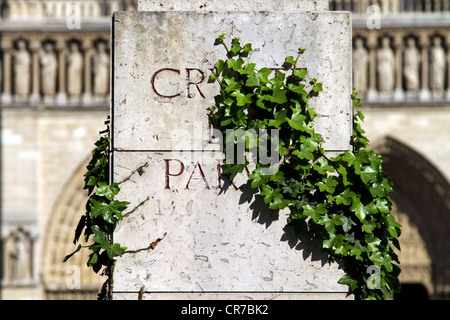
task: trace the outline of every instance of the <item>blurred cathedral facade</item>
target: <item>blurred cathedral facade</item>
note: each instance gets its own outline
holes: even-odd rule
[[[112,12],[122,10],[136,10],[137,0],[2,0],[0,8],[0,111],[1,130],[0,157],[1,200],[0,204],[1,234],[1,267],[0,299],[95,299],[104,279],[86,267],[87,255],[81,252],[64,264],[62,258],[74,250],[73,240],[74,230],[85,208],[86,194],[82,189],[85,168],[109,110],[110,17]],[[348,10],[353,12],[353,85],[362,101],[362,110],[366,117],[363,127],[371,141],[371,148],[384,155],[384,164],[395,184],[393,195],[394,213],[403,227],[400,241],[402,250],[399,254],[402,271],[400,278],[404,289],[398,298],[411,296],[437,299],[450,298],[450,242],[446,237],[450,223],[450,0],[343,0],[329,2],[329,10]]]

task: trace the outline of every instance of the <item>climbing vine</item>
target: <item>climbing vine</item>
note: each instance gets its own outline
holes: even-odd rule
[[[86,212],[80,219],[75,231],[74,244],[78,243],[84,229],[84,238],[87,243],[92,242],[89,245],[83,246],[79,243],[75,251],[63,258],[65,262],[84,247],[91,251],[87,265],[92,268],[94,272],[99,273],[107,277],[98,296],[99,300],[107,299],[110,293],[112,269],[114,265],[115,257],[121,256],[127,248],[117,243],[112,243],[112,234],[116,225],[117,221],[123,219],[122,213],[130,203],[125,201],[113,200],[120,190],[118,183],[109,183],[110,128],[109,119],[105,121],[106,129],[100,132],[99,140],[95,142],[95,147],[92,151],[92,157],[87,167],[87,173],[84,175],[85,179],[84,189],[87,189],[89,198],[86,204]]]
[[[322,146],[322,137],[314,129],[313,121],[317,114],[308,102],[322,91],[322,84],[314,78],[307,81],[308,71],[304,68],[298,68],[297,62],[306,49],[299,48],[297,57],[289,56],[285,59],[282,70],[275,72],[267,68],[256,69],[256,64],[244,61],[252,51],[252,44],[241,45],[239,37],[232,39],[230,48],[225,42],[225,37],[222,33],[216,40],[216,45],[224,45],[227,60],[218,60],[210,80],[220,84],[220,93],[215,96],[215,105],[210,108],[209,120],[211,124],[222,132],[233,131],[260,130],[277,129],[279,133],[276,137],[267,134],[263,137],[252,138],[252,135],[234,135],[235,143],[243,143],[248,147],[259,145],[261,138],[277,144],[280,160],[273,174],[266,174],[268,168],[277,164],[272,163],[264,164],[259,162],[249,175],[252,188],[257,189],[270,209],[277,210],[288,209],[288,223],[298,232],[309,232],[322,241],[323,247],[328,253],[329,260],[341,262],[346,275],[339,279],[339,283],[346,284],[357,299],[373,299],[392,298],[392,292],[398,292],[400,285],[398,279],[400,271],[398,258],[393,247],[400,249],[398,240],[401,226],[390,213],[392,205],[388,194],[393,191],[393,183],[382,168],[383,156],[366,149],[369,143],[360,124],[365,118],[360,111],[354,115],[352,144],[353,150],[344,152],[334,157],[328,156]],[[246,158],[243,164],[226,162],[224,172],[230,174],[231,179],[246,168],[250,162]],[[361,105],[354,92],[353,104]],[[227,145],[222,143],[225,155]]]

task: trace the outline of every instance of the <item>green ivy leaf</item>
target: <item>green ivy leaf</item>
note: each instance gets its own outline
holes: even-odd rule
[[[348,188],[347,187],[344,191],[336,196],[335,197],[336,204],[343,204],[347,206],[349,206],[351,205],[354,198],[356,198],[356,194]]]
[[[98,188],[95,194],[101,196],[105,196],[107,199],[112,200],[114,197],[120,190],[118,183],[113,183],[110,185],[109,185],[105,182],[99,182],[98,187]]]
[[[92,231],[94,232],[94,236],[93,241],[99,244],[103,247],[107,247],[109,244],[108,237],[107,239],[107,234],[105,231],[101,230],[99,226],[98,225],[94,225],[93,227],[92,225]]]
[[[386,223],[388,227],[388,231],[391,235],[393,238],[397,239],[399,236],[401,224],[398,223],[395,219],[395,217],[389,214],[387,214],[385,220],[386,218]]]
[[[362,204],[358,198],[353,198],[352,205],[350,208],[351,211],[354,212],[361,222],[365,222],[364,221],[368,213],[366,207]]]
[[[304,207],[304,214],[311,216],[311,218],[314,220],[312,221],[318,222],[318,221],[322,215],[326,214],[328,211],[325,205],[326,204],[320,203],[322,204],[318,204],[314,209],[311,205],[308,204],[308,205]]]
[[[375,204],[377,208],[380,212],[385,214],[390,213],[390,202],[385,198],[376,198],[375,203]]]
[[[237,101],[237,106],[243,106],[252,102],[252,98],[253,94],[244,94],[238,91],[235,91],[231,93],[231,96],[235,97]]]
[[[75,250],[76,251],[74,251],[70,254],[66,255],[63,260],[63,262],[65,262],[69,259],[76,253],[81,250],[82,246],[80,243]]]
[[[280,127],[285,121],[286,123],[286,118],[287,110],[285,109],[281,109],[283,110],[276,111],[274,114],[274,120],[269,120],[269,126],[273,126],[278,129],[280,129]]]
[[[343,275],[338,281],[339,283],[347,285],[350,287],[350,290],[354,290],[358,288],[359,286],[359,284],[357,280],[350,278],[352,277],[348,274]]]
[[[89,256],[90,258],[87,263],[88,266],[90,267],[98,263],[98,254],[95,252],[94,252]]]
[[[115,257],[120,256],[124,253],[123,252],[128,248],[124,246],[122,247],[120,244],[116,243],[115,244],[108,247],[107,249],[107,253],[110,258],[114,258]]]
[[[296,76],[301,78],[304,79],[308,73],[306,69],[301,69],[297,70],[294,70],[293,74]]]
[[[260,168],[256,168],[249,176],[249,177],[251,180],[251,187],[254,188],[254,189],[267,182],[270,178],[268,175],[263,175]]]
[[[305,115],[303,115],[300,111],[296,110],[295,110],[290,119],[287,119],[287,121],[291,127],[297,130],[301,130],[306,127],[305,120],[307,119]]]
[[[377,181],[377,176],[378,172],[374,168],[370,166],[366,166],[362,171],[360,175],[361,176],[361,180],[366,184],[367,184],[371,181]]]
[[[378,248],[381,242],[381,239],[378,238],[372,234],[366,234],[365,237],[365,241],[370,252],[379,252],[379,248]],[[374,261],[373,259],[372,261]]]
[[[257,75],[259,78],[261,82],[261,83],[265,84],[269,83],[269,81],[268,77],[272,72],[272,70],[268,68],[262,68],[258,71]]]
[[[352,226],[356,225],[356,224],[351,218],[344,216],[343,215],[340,219],[342,222],[342,227],[345,233],[349,232],[351,230]]]
[[[328,163],[330,162],[325,158],[320,158],[319,160],[314,163],[313,167],[318,173],[322,175],[327,174],[327,172],[334,172],[334,167]]]
[[[260,77],[257,77],[259,76],[255,74],[253,75],[249,75],[245,84],[246,86],[251,87],[259,87],[261,83]]]
[[[334,176],[330,176],[317,183],[317,187],[318,186],[320,191],[322,192],[326,192],[330,194],[333,194],[337,185],[338,185],[338,182]]]
[[[371,233],[372,233],[375,228],[376,228],[377,224],[374,220],[365,220],[363,223],[362,228],[361,226],[362,231],[363,231],[370,234]]]

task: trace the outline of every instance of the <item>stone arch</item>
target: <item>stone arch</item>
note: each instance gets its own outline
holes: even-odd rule
[[[401,282],[411,284],[422,284],[427,290],[428,296],[436,298],[448,297],[450,293],[450,244],[447,237],[450,224],[450,184],[441,172],[427,158],[405,144],[390,136],[386,136],[370,147],[384,156],[384,166],[394,183],[394,191],[391,196],[393,203],[393,213],[403,225],[402,234],[399,239],[402,250],[399,254],[400,266],[402,270],[400,277]]]
[[[94,273],[92,269],[87,267],[87,263],[89,254],[87,249],[83,249],[73,256],[65,263],[63,261],[64,257],[74,251],[76,247],[73,243],[75,229],[81,217],[85,212],[86,202],[88,198],[86,190],[83,190],[84,182],[83,176],[86,171],[86,166],[89,160],[85,160],[75,171],[64,187],[52,211],[46,230],[46,235],[43,246],[42,271],[42,278],[44,294],[45,299],[95,299],[101,287],[106,278]],[[85,245],[84,239],[82,234],[79,244]]]

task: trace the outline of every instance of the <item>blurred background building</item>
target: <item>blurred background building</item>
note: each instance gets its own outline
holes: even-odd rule
[[[81,252],[63,264],[63,257],[74,250],[73,240],[74,230],[85,208],[86,194],[82,189],[85,168],[109,110],[109,57],[111,12],[136,9],[137,0],[0,0],[0,110],[1,132],[0,154],[1,203],[0,217],[1,225],[1,270],[0,299],[95,299],[104,279],[86,267],[87,255]],[[385,167],[396,185],[392,196],[395,214],[403,227],[400,252],[402,293],[395,298],[428,298],[441,299],[450,297],[450,242],[446,236],[450,227],[450,0],[344,0],[329,2],[331,10],[349,10],[353,12],[354,85],[363,103],[362,110],[366,117],[364,127],[372,143],[371,147],[385,157]]]

